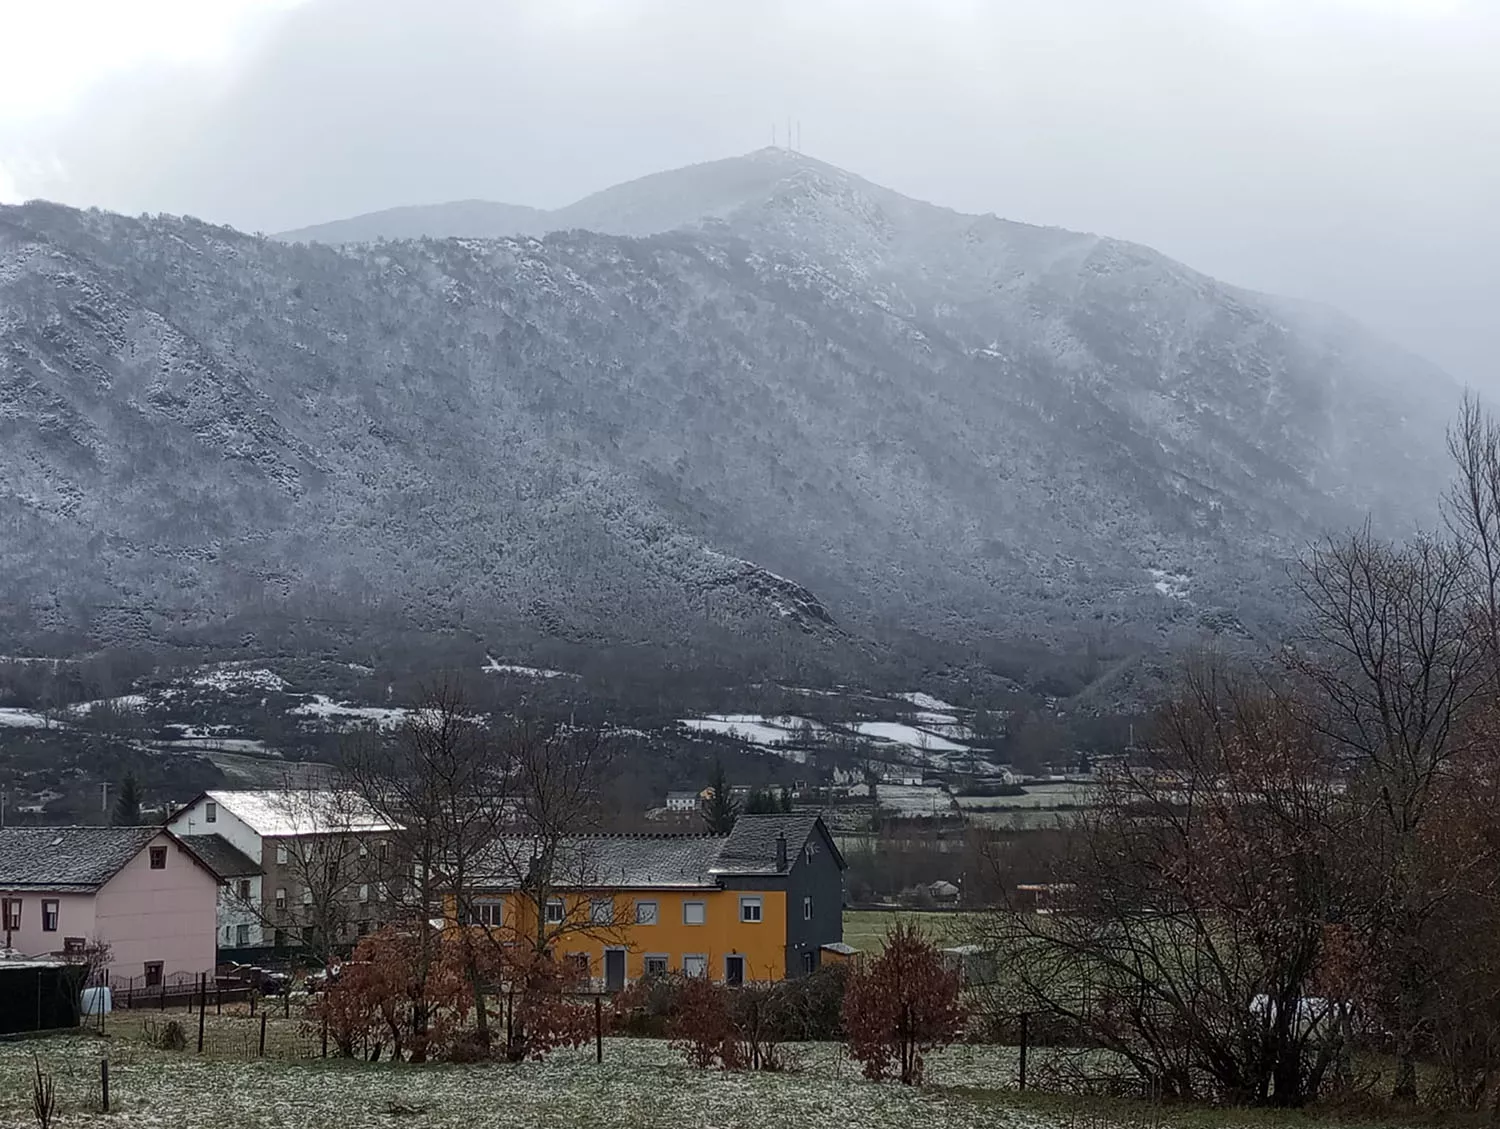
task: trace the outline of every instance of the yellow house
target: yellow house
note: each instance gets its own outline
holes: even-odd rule
[[[509,840],[495,845],[481,878],[471,884],[463,914],[470,924],[504,931],[525,944],[540,940],[554,955],[580,963],[595,986],[612,991],[651,973],[679,972],[733,984],[800,976],[820,966],[826,947],[841,944],[844,861],[820,816],[809,814],[742,815],[729,836],[669,835],[608,835],[572,837],[558,844],[550,860],[543,860],[535,840]]]

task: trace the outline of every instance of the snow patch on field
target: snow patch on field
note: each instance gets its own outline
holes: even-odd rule
[[[404,709],[361,706],[336,701],[326,695],[318,694],[312,696],[311,700],[288,711],[291,715],[341,723],[347,727],[371,724],[381,728],[394,728],[399,726],[408,718],[409,711]]]
[[[124,712],[141,712],[149,705],[148,696],[141,694],[126,694],[114,698],[78,703],[67,707],[68,712],[76,716],[86,716],[101,708],[112,708]]]
[[[1188,600],[1191,590],[1191,575],[1174,573],[1158,568],[1152,568],[1148,570],[1153,579],[1153,588],[1161,595],[1169,599]]]
[[[902,745],[925,752],[968,752],[966,746],[906,724],[876,721],[857,722],[852,728],[861,735],[875,740]]]
[[[538,679],[576,678],[577,676],[567,672],[542,668],[534,668],[522,665],[504,663],[492,656],[486,655],[487,660],[481,670],[486,673],[506,675]]]
[[[272,670],[261,668],[222,667],[198,676],[192,680],[194,685],[224,692],[235,690],[259,690],[269,692],[284,692],[289,684]]]
[[[43,715],[30,710],[18,708],[0,708],[0,728],[45,728],[49,726],[49,720]]]
[[[909,692],[895,695],[900,699],[908,702],[923,710],[950,712],[957,708],[953,705],[925,692]]]
[[[879,784],[876,789],[877,801],[880,808],[898,812],[904,815],[947,814],[953,810],[953,797],[944,789],[936,787],[905,785],[891,785]]]

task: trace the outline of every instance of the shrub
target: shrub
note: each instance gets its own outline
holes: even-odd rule
[[[947,967],[937,949],[913,926],[900,924],[888,933],[884,953],[850,976],[844,1001],[843,1017],[851,1055],[863,1063],[865,1076],[878,1081],[895,1074],[904,1085],[920,1084],[923,1071],[922,1052],[951,1044],[962,1034],[965,1016],[960,1000],[960,975]]]

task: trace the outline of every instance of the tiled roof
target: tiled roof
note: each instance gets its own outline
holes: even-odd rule
[[[187,835],[179,836],[180,841],[210,869],[222,879],[253,876],[263,874],[263,868],[220,835]]]
[[[554,866],[552,884],[560,887],[636,889],[711,888],[718,885],[720,876],[777,875],[777,835],[784,832],[790,865],[820,823],[816,814],[741,815],[730,836],[684,835],[605,835],[572,837],[561,842]],[[505,887],[521,884],[538,845],[531,839],[510,839],[498,844],[472,870],[479,882]]]
[[[89,891],[103,886],[163,830],[158,826],[140,827],[0,828],[0,886]]]
[[[777,874],[777,838],[784,834],[789,866],[812,834],[820,816],[810,813],[741,815],[724,844],[713,870],[715,874],[738,875]]]
[[[552,872],[554,886],[660,889],[713,887],[716,883],[709,871],[724,841],[723,837],[684,835],[601,835],[570,838],[561,842]],[[524,878],[536,846],[533,840],[509,839],[498,845],[474,869],[485,881],[504,886],[518,885]]]

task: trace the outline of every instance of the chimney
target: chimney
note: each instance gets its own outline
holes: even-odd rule
[[[778,831],[776,839],[776,864],[778,872],[785,872],[788,867],[787,842],[784,831]]]

